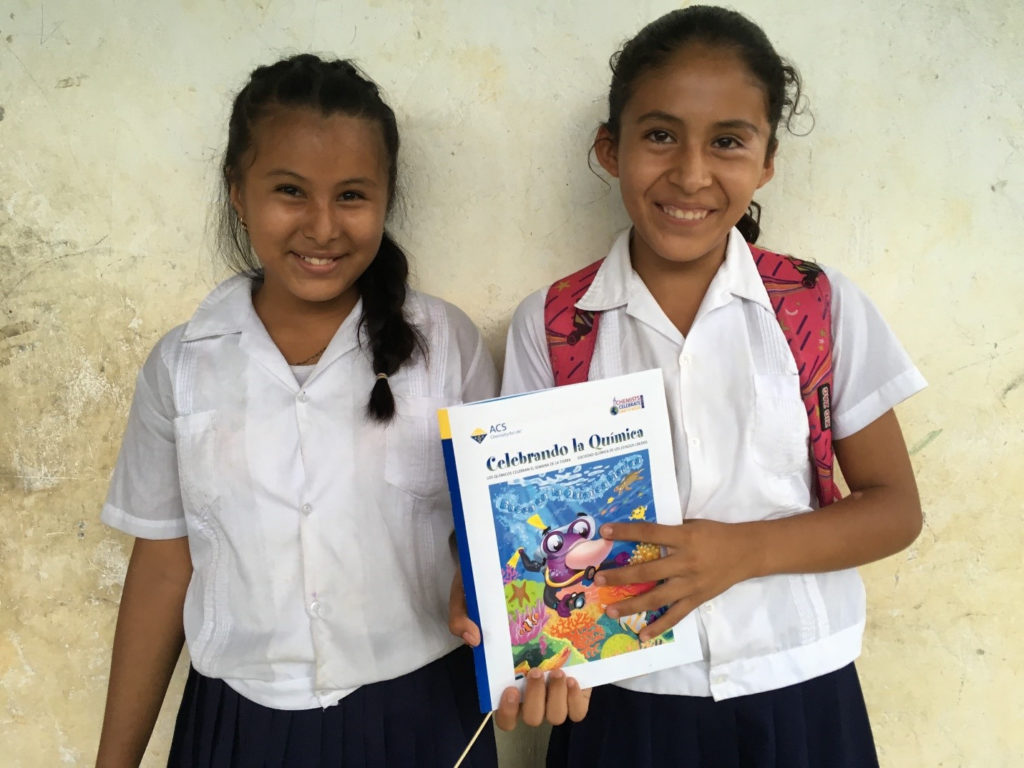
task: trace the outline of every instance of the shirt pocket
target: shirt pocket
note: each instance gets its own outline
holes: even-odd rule
[[[218,469],[218,451],[216,447],[218,430],[218,419],[215,411],[206,411],[175,418],[174,423],[179,480],[186,517],[192,523],[208,519],[218,506],[220,495],[220,489],[217,481]]]
[[[417,498],[430,498],[448,492],[437,411],[452,404],[442,398],[413,396],[396,397],[396,413],[386,430],[385,465],[385,479],[387,483]]]
[[[753,458],[760,466],[774,473],[788,474],[804,470],[809,465],[809,428],[800,389],[799,375],[795,373],[754,374],[754,399],[755,411],[750,439]]]

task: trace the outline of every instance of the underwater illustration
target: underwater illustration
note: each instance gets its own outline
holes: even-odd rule
[[[651,490],[648,451],[641,450],[611,458],[596,460],[491,485],[490,494],[498,542],[515,673],[520,677],[535,667],[548,670],[602,659],[641,648],[638,633],[657,618],[661,611],[634,614],[614,620],[605,615],[606,606],[651,588],[653,583],[598,587],[592,583],[598,571],[659,558],[660,548],[651,544],[607,541],[598,536],[598,528],[606,522],[657,521]],[[671,629],[645,644],[654,646],[672,640]]]

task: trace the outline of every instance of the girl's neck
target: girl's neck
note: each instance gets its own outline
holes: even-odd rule
[[[638,254],[631,242],[630,251],[632,265],[664,313],[684,337],[689,333],[704,296],[714,277],[725,258],[725,244],[719,253],[708,254],[694,261],[672,261],[653,254]]]
[[[324,302],[306,302],[290,296],[283,297],[269,294],[265,285],[259,285],[252,295],[253,306],[268,334],[288,363],[294,365],[305,362],[314,364],[359,300],[358,293],[340,297],[336,301]]]

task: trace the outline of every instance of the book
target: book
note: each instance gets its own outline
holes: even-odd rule
[[[585,688],[641,675],[702,658],[693,615],[643,644],[638,633],[664,611],[642,612],[614,620],[604,613],[607,606],[652,587],[654,583],[611,587],[592,583],[598,571],[660,557],[659,546],[641,542],[615,542],[600,538],[599,529],[603,523],[637,521],[679,524],[682,520],[661,370],[649,371],[447,408],[438,413],[468,613],[481,629],[482,642],[474,651],[481,712],[496,710],[502,690],[511,685],[524,689],[526,672],[535,667],[548,671],[561,667]]]

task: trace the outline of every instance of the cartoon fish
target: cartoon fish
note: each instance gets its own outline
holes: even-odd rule
[[[615,492],[622,493],[628,491],[632,485],[641,478],[641,473],[638,471],[634,471],[626,475],[619,484],[615,486]]]
[[[638,635],[643,628],[648,625],[647,612],[640,612],[625,616],[619,617],[619,623],[622,628],[630,632],[634,635]]]

